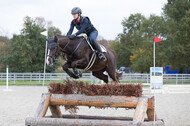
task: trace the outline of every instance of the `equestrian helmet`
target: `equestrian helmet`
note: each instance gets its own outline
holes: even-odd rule
[[[82,10],[78,7],[75,7],[71,10],[71,14],[79,13],[82,14]]]

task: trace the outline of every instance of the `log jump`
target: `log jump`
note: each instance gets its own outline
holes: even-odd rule
[[[154,125],[154,97],[152,96],[146,96],[138,97],[130,96],[132,97],[124,96],[90,96],[78,94],[58,94],[44,93],[43,92],[42,97],[34,117],[30,117],[26,118],[25,123],[26,126],[58,126],[62,125],[67,126],[77,126],[100,125],[106,125],[132,126],[150,126]],[[61,104],[62,105],[87,106],[92,107],[90,106],[99,107],[106,107],[127,108],[134,108],[135,110],[134,116],[132,118],[126,117],[115,117],[95,116],[91,116],[79,115],[75,116],[71,115],[63,115],[60,109]],[[155,116],[156,114],[155,121],[156,126],[163,126],[164,124],[163,120],[158,119],[156,113]],[[46,113],[49,106],[52,116],[46,116]],[[147,115],[147,118],[144,117]]]

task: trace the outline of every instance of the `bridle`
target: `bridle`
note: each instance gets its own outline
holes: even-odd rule
[[[59,56],[58,53],[59,44],[58,44],[53,48],[47,50],[51,50],[50,51],[55,49],[56,47],[55,53],[50,55],[49,52],[47,56],[51,57],[52,58],[57,58]]]

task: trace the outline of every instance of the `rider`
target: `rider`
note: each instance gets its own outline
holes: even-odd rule
[[[97,36],[98,36],[98,32],[95,27],[91,24],[91,22],[89,18],[84,16],[81,16],[82,12],[82,11],[79,7],[75,7],[71,10],[71,14],[72,14],[74,19],[72,20],[69,31],[68,30],[67,36],[71,39],[75,38],[78,35],[82,33],[86,33],[88,37],[89,37],[95,48],[98,52],[98,55],[101,60],[106,60],[106,58],[101,49],[99,44],[96,40]],[[72,34],[74,27],[74,25],[77,29],[79,31],[74,34]]]

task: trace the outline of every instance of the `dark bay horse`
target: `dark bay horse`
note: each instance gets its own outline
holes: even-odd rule
[[[80,77],[82,77],[82,73],[76,69],[78,68],[83,70],[89,66],[89,62],[92,60],[94,61],[92,65],[92,66],[87,70],[92,71],[93,76],[94,76],[102,80],[106,83],[108,83],[108,76],[103,73],[105,70],[115,83],[119,82],[119,78],[121,74],[116,72],[116,56],[115,52],[107,48],[106,47],[107,52],[104,53],[107,59],[104,61],[100,60],[96,53],[94,53],[87,42],[87,40],[83,37],[77,37],[73,39],[69,39],[68,37],[64,36],[57,35],[52,39],[47,39],[48,43],[48,50],[47,63],[48,65],[52,65],[57,57],[62,54],[62,53],[67,55],[67,59],[65,63],[62,67],[65,72],[71,77],[77,79]],[[92,56],[94,56],[96,60],[91,59]],[[72,68],[73,72],[68,69],[68,68]]]

